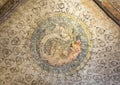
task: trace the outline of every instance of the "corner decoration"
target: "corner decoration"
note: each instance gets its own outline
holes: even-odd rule
[[[21,0],[7,0],[5,4],[0,8],[0,21],[4,19],[11,11],[17,7]]]
[[[35,29],[32,35],[31,42],[31,46],[30,46],[32,54],[35,59],[35,60],[44,71],[61,74],[62,73],[67,74],[71,74],[75,72],[84,66],[87,61],[90,57],[91,42],[90,41],[90,34],[88,30],[82,22],[78,20],[74,17],[66,14],[56,14],[52,16],[45,19],[40,23],[39,27]]]

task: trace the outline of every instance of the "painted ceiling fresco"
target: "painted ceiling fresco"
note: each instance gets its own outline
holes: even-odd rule
[[[23,0],[9,0],[6,5],[0,4],[1,8],[0,9],[0,23],[1,21],[0,28],[0,85],[120,85],[120,27],[108,16],[104,12],[94,1],[90,0]],[[1,1],[1,3],[5,3],[5,1]]]

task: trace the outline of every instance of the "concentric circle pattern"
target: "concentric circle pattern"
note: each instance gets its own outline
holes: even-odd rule
[[[11,13],[7,18],[5,14],[5,18],[0,25],[0,85],[120,85],[120,35],[119,26],[114,23],[92,0],[24,0],[21,2],[23,0],[8,0],[9,1],[14,1],[9,4],[13,4],[15,1],[21,1],[16,3],[20,3],[14,11],[13,13],[8,9]],[[0,0],[1,3],[7,0],[4,0]]]
[[[66,14],[57,14],[53,16],[46,19],[41,22],[39,27],[36,29],[35,30],[32,36],[31,43],[31,51],[33,52],[33,56],[36,60],[38,64],[39,64],[41,68],[48,70],[46,71],[61,73],[66,73],[73,70],[80,68],[81,68],[81,64],[85,64],[84,60],[87,59],[89,59],[89,55],[88,55],[90,51],[90,38],[89,40],[90,35],[88,29],[85,28],[79,21],[74,19],[73,17]]]

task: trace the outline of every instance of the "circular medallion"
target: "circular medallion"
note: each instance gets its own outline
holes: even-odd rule
[[[37,63],[38,64],[39,64],[42,69],[47,71],[50,72],[60,73],[64,73],[66,74],[71,73],[83,67],[86,62],[89,58],[90,50],[90,36],[89,32],[81,22],[71,16],[64,14],[56,14],[56,15],[49,17],[41,22],[38,28],[35,29],[32,36],[31,41],[31,47],[30,47],[34,58]]]

